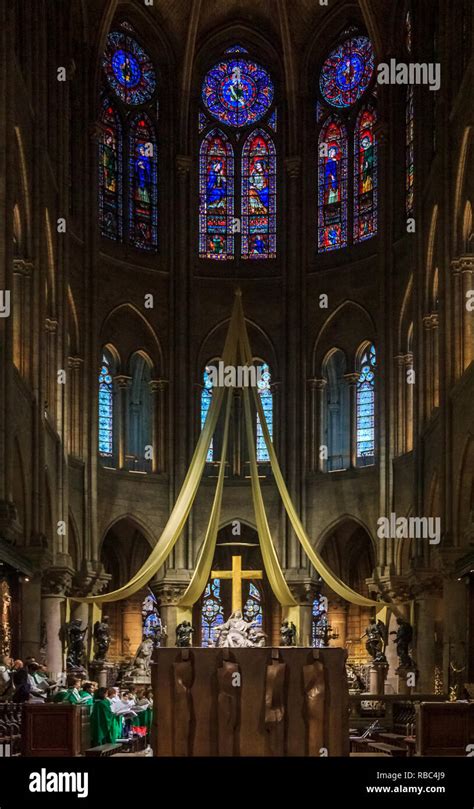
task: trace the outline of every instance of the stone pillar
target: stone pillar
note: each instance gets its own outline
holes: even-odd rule
[[[404,360],[405,367],[404,371],[405,377],[404,381],[405,387],[405,419],[404,442],[404,452],[410,452],[413,448],[413,437],[414,401],[414,384],[409,383],[407,375],[408,371],[413,371],[413,354],[409,352],[405,355]]]
[[[134,655],[142,639],[142,627],[141,600],[135,595],[121,602],[122,610],[122,654],[130,654]]]
[[[192,646],[201,646],[200,625],[193,621],[192,616],[193,612],[192,608],[179,607],[178,602],[185,591],[188,582],[166,581],[152,581],[149,585],[156,597],[158,602],[160,615],[163,626],[167,629],[167,637],[164,645],[171,647],[176,646],[176,627],[184,620],[188,620],[193,624],[194,632],[192,640]]]
[[[13,298],[12,307],[16,314],[13,320],[13,360],[20,373],[24,378],[28,378],[29,368],[29,354],[27,350],[27,338],[30,332],[30,288],[33,266],[32,262],[17,258],[13,262]]]
[[[62,629],[65,619],[65,598],[71,587],[72,581],[72,570],[68,568],[53,568],[43,573],[41,611],[42,621],[45,625],[46,645],[46,666],[51,677],[56,678],[63,672],[65,665],[61,635]]]
[[[429,594],[422,594],[417,600],[416,604],[417,608],[416,637],[416,649],[413,650],[413,655],[419,671],[419,678],[417,686],[417,691],[425,693],[434,693],[435,646],[435,598]]]
[[[68,412],[69,422],[68,449],[69,453],[77,457],[82,457],[81,403],[82,399],[81,392],[82,371],[83,361],[81,357],[68,357],[69,393],[69,405]]]
[[[443,629],[443,691],[448,694],[449,686],[457,685],[458,675],[451,669],[451,663],[458,669],[462,668],[468,664],[468,656],[465,642],[467,635],[467,621],[468,609],[467,605],[468,589],[464,579],[458,580],[457,576],[443,578],[443,610],[444,614]],[[467,669],[460,676],[465,676]]]
[[[310,391],[310,472],[325,471],[325,461],[320,456],[320,447],[323,442],[323,433],[325,409],[324,405],[325,401],[324,397],[327,384],[327,380],[322,378],[313,378],[308,380]]]
[[[58,326],[58,321],[50,318],[46,318],[45,326],[46,338],[46,357],[47,365],[46,369],[47,389],[47,411],[50,418],[54,422],[56,418],[57,374],[56,349],[57,332]]]
[[[354,469],[357,465],[357,385],[359,378],[359,373],[349,373],[344,376],[349,387],[350,411],[350,464]]]
[[[165,420],[164,393],[166,388],[167,380],[161,379],[151,380],[149,384],[152,398],[152,443],[153,449],[152,472],[157,473],[163,472],[166,468],[165,455],[165,433],[166,435]]]
[[[41,654],[42,617],[38,606],[41,602],[41,580],[40,576],[35,576],[28,581],[23,581],[21,586],[21,656],[23,659],[27,657],[33,657],[40,662]]]
[[[127,410],[128,400],[127,392],[132,380],[130,376],[118,375],[114,377],[114,384],[118,392],[117,402],[118,404],[118,460],[117,467],[122,470],[126,469],[127,430],[128,418],[128,414]]]
[[[440,373],[439,358],[439,317],[437,313],[433,313],[431,316],[431,326],[432,334],[431,338],[432,344],[432,372],[431,372],[433,388],[433,408],[439,407],[439,377]]]
[[[395,355],[397,403],[396,418],[395,450],[397,456],[405,453],[406,435],[405,408],[406,377],[405,368],[405,355],[401,354]]]
[[[462,299],[463,349],[463,371],[467,368],[474,358],[474,310],[468,311],[467,306],[468,298],[466,296],[474,290],[474,256],[465,256],[460,259],[461,280],[462,288]]]
[[[427,315],[423,317],[424,356],[425,354],[424,365],[425,389],[424,405],[425,409],[424,414],[425,420],[429,419],[433,406],[433,384],[432,371],[433,365],[432,342],[431,325],[432,327],[431,315]]]
[[[292,607],[282,607],[282,620],[292,621],[295,625],[297,630],[296,646],[312,647],[312,609],[313,603],[317,590],[316,582],[306,576],[299,581],[291,581],[291,575],[296,571],[287,571],[286,577],[292,593],[298,605]],[[299,573],[303,573],[300,569]]]

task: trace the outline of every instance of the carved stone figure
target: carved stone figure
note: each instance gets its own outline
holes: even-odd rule
[[[256,622],[246,622],[240,609],[232,613],[228,621],[215,628],[215,645],[220,648],[228,647],[232,648],[243,647],[256,647],[265,645],[265,636],[260,627]]]
[[[401,617],[397,617],[398,630],[390,632],[396,636],[393,643],[396,643],[397,653],[399,660],[399,666],[405,669],[413,667],[415,664],[409,652],[409,648],[413,638],[413,629],[410,623]]]
[[[349,690],[349,693],[354,694],[362,693],[366,688],[365,684],[354,665],[346,662],[346,672]]]
[[[366,649],[372,658],[374,663],[387,663],[386,657],[384,653],[384,648],[387,637],[385,624],[380,620],[372,619],[366,629],[362,637],[367,637],[366,645]]]
[[[280,633],[281,637],[280,646],[296,646],[296,633],[297,635],[296,627],[294,623],[286,620],[282,623]]]
[[[150,673],[150,663],[154,645],[152,639],[148,638],[144,638],[138,648],[129,673],[132,678],[137,677],[149,677]]]
[[[67,651],[66,666],[68,670],[84,670],[85,645],[85,638],[87,631],[87,626],[82,630],[82,623],[80,619],[72,619],[65,627],[67,647]]]
[[[110,629],[107,616],[103,616],[102,620],[95,623],[93,632],[94,644],[94,660],[102,662],[106,660],[108,650],[111,642]]]
[[[182,621],[176,628],[176,646],[183,648],[191,646],[192,636],[194,629],[189,621]]]

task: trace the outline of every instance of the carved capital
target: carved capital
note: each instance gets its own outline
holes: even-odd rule
[[[358,373],[355,372],[353,373],[344,374],[344,379],[346,380],[349,387],[355,386],[358,384],[360,376]]]
[[[53,596],[64,597],[70,594],[73,577],[73,571],[71,568],[61,567],[47,569],[43,574],[42,579],[42,596]]]
[[[185,592],[189,582],[189,577],[186,582],[182,581],[171,580],[153,581],[149,584],[150,588],[156,597],[159,605],[165,607],[172,606],[176,606],[179,600]]]
[[[285,577],[292,594],[299,606],[312,606],[313,602],[317,596],[320,590],[320,585],[318,581],[305,575],[305,578],[295,578],[299,574],[294,570],[290,569],[285,572]]]
[[[18,258],[13,259],[13,273],[29,278],[31,276],[33,269],[33,263],[24,259]]]
[[[292,179],[296,179],[300,176],[301,170],[302,161],[300,156],[291,156],[286,158],[284,162],[285,166],[288,176]]]
[[[189,173],[191,169],[192,165],[192,158],[187,155],[176,155],[176,166],[178,177],[182,178],[186,177]]]
[[[122,389],[126,389],[130,386],[132,381],[132,377],[125,375],[117,375],[112,378],[117,388]]]
[[[451,267],[454,274],[465,273],[474,273],[474,255],[468,254],[469,255],[464,255],[452,261]]]
[[[323,378],[311,378],[306,381],[311,390],[324,390],[327,385],[327,380]]]
[[[169,383],[167,379],[162,378],[158,379],[150,380],[149,385],[150,389],[152,393],[163,391]]]
[[[111,575],[106,573],[102,563],[98,561],[84,560],[82,564],[81,569],[76,575],[73,582],[74,594],[80,597],[95,596],[100,595],[107,586],[112,578]]]

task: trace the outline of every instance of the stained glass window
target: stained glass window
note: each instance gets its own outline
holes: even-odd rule
[[[99,375],[99,393],[98,397],[99,415],[98,433],[99,447],[99,455],[106,457],[112,457],[113,453],[113,383],[110,366],[108,359],[104,354]]]
[[[354,242],[361,242],[375,235],[377,231],[377,162],[376,139],[374,128],[376,120],[375,112],[373,108],[366,107],[361,110],[357,119],[354,136]]]
[[[202,647],[208,647],[210,640],[212,645],[215,638],[214,629],[224,622],[223,606],[221,594],[221,580],[217,578],[211,580],[206,587],[203,598],[201,613],[201,643]]]
[[[135,105],[147,103],[154,95],[156,88],[156,76],[151,60],[134,38],[123,32],[115,31],[108,34],[106,46],[102,62],[104,71],[109,85],[119,98],[127,105]]]
[[[235,53],[248,53],[248,50],[240,44],[237,44],[233,46],[228,48],[225,52],[230,54]]]
[[[368,87],[374,73],[374,53],[370,40],[365,36],[357,36],[346,40],[331,52],[322,67],[320,78],[320,88],[323,98],[330,104],[340,108],[352,106],[362,95]]]
[[[331,250],[347,246],[347,138],[345,127],[336,119],[330,119],[322,128],[319,139],[319,175],[318,179],[319,199],[318,244],[320,252]]]
[[[129,150],[129,231],[130,241],[138,248],[152,250],[157,247],[157,151],[153,125],[145,114],[140,114],[130,125]]]
[[[327,614],[325,609],[326,601],[319,596],[313,601],[312,612],[312,632],[311,643],[312,647],[320,648],[324,646],[324,641],[323,639],[325,626],[327,625]]]
[[[375,453],[375,380],[376,358],[375,346],[371,343],[363,352],[360,362],[359,378],[357,385],[357,433],[356,437],[357,451],[357,465],[362,466],[374,463]]]
[[[268,125],[273,131],[277,132],[278,124],[278,118],[277,109],[275,109],[268,119]]]
[[[99,214],[101,234],[106,237],[115,240],[121,240],[122,236],[122,130],[119,115],[110,102],[106,99],[103,103],[100,125],[99,152]]]
[[[212,399],[212,381],[207,368],[205,368],[203,376],[203,387],[201,393],[201,429],[203,428],[208,414]],[[213,438],[211,440],[206,459],[207,462],[213,462]]]
[[[257,385],[259,395],[270,437],[273,441],[273,398],[271,390],[271,375],[269,367],[267,363],[263,363],[259,368],[259,373]],[[269,462],[269,453],[264,438],[262,427],[259,417],[257,413],[256,432],[256,453],[258,462]]]
[[[221,122],[231,126],[240,127],[253,123],[262,118],[268,110],[273,100],[274,92],[273,84],[267,71],[257,64],[246,59],[232,58],[220,62],[208,71],[204,80],[202,88],[202,100],[209,112]]]
[[[406,116],[406,210],[407,216],[412,216],[414,208],[414,90],[412,85],[409,85],[407,89]]]
[[[200,257],[223,260],[233,258],[234,252],[233,217],[234,211],[234,161],[232,147],[227,137],[220,130],[214,129],[206,135],[202,142],[200,153],[200,211],[199,215]]]
[[[242,157],[242,213],[241,222],[242,244],[242,257],[253,259],[267,259],[276,257],[276,157],[275,148],[271,137],[262,130],[256,130],[250,134],[243,148]]]
[[[243,608],[243,616],[245,620],[250,622],[252,621],[261,626],[263,621],[262,599],[261,594],[257,587],[251,582],[249,582],[249,594],[247,599]]]

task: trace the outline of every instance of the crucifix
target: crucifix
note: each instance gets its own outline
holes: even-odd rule
[[[232,570],[225,571],[217,570],[211,571],[211,578],[232,579],[232,612],[242,611],[242,579],[263,579],[263,571],[259,570],[242,570],[242,556],[232,556]]]

